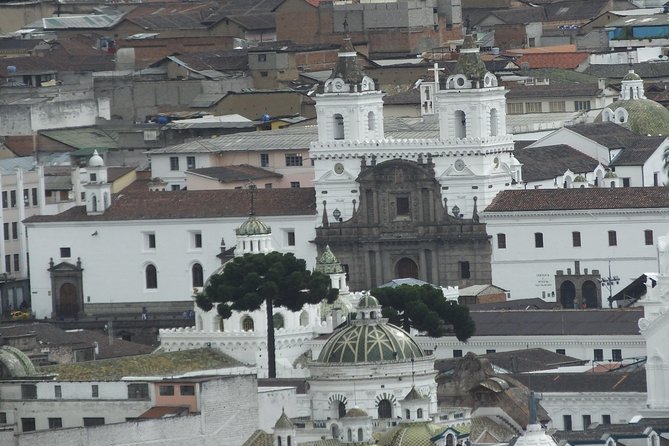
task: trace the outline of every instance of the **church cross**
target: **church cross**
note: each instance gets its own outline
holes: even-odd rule
[[[438,88],[439,90],[439,72],[446,70],[443,68],[439,68],[439,66],[437,62],[435,62],[433,68],[428,69],[428,71],[432,71],[434,75],[434,82],[437,90]]]
[[[247,188],[250,198],[251,203],[249,215],[255,215],[255,196],[257,192],[257,188],[255,184],[249,184]]]

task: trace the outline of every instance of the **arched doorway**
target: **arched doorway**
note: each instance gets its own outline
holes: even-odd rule
[[[399,260],[396,265],[396,278],[413,278],[418,279],[418,265],[411,259],[406,257]]]
[[[560,302],[565,309],[574,309],[574,301],[576,293],[575,286],[571,281],[566,281],[561,284],[560,289]]]
[[[76,286],[71,283],[64,283],[60,288],[59,292],[60,302],[59,315],[65,317],[75,317],[80,312],[78,294]]]
[[[582,288],[582,292],[583,302],[587,308],[598,308],[598,302],[597,293],[598,289],[593,281],[588,280],[583,283]]]
[[[388,399],[384,399],[378,402],[378,418],[381,419],[385,419],[392,418],[392,404]]]

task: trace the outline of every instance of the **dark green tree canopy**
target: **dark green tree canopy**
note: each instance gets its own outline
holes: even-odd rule
[[[267,254],[249,254],[235,258],[226,265],[221,274],[210,277],[202,295],[196,298],[197,305],[203,309],[211,308],[214,303],[218,303],[218,313],[225,318],[230,317],[232,311],[257,311],[264,302],[271,300],[272,306],[280,306],[292,311],[299,311],[306,304],[317,304],[325,299],[332,303],[337,297],[337,290],[330,287],[331,282],[329,277],[321,273],[308,271],[304,260],[296,258],[292,253],[271,252]]]
[[[378,288],[372,291],[382,307],[382,314],[392,323],[407,331],[412,328],[422,331],[433,337],[439,337],[453,332],[460,341],[465,341],[475,333],[475,324],[470,315],[467,307],[445,299],[441,290],[430,285],[417,286],[413,285],[402,285],[395,288]]]

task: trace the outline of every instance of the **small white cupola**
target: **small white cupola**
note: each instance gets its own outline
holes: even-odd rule
[[[646,99],[645,92],[643,84],[643,80],[640,76],[630,69],[627,75],[624,76],[621,82],[620,100]]]
[[[340,437],[340,441],[344,443],[356,443],[354,444],[366,443],[372,440],[372,417],[367,414],[368,413],[356,406],[349,410],[340,420],[342,427]]]
[[[400,403],[402,414],[402,419],[410,421],[428,421],[429,417],[430,399],[422,394],[413,386],[409,392]]]
[[[341,264],[333,253],[328,245],[326,245],[325,250],[317,262],[316,271],[326,274],[331,278],[331,287],[339,290],[339,295],[348,294],[349,290],[346,280],[346,274]]]
[[[297,446],[296,437],[296,430],[295,426],[282,408],[282,413],[275,424],[273,432],[273,446]]]
[[[108,181],[107,167],[106,167],[103,159],[96,149],[88,162],[88,164],[85,169],[88,176],[88,181],[84,187],[86,202],[86,206],[87,214],[92,215],[98,215],[104,213],[105,210],[111,206],[111,194],[112,186]]]
[[[382,308],[377,299],[368,292],[363,292],[362,296],[358,302],[355,322],[360,323],[366,321],[371,321],[378,323],[382,316],[381,312]]]
[[[235,256],[241,256],[248,253],[255,254],[261,253],[265,254],[273,251],[271,236],[271,227],[266,224],[255,215],[255,195],[258,191],[254,188],[250,188],[249,191],[251,198],[251,208],[248,219],[236,230],[237,242],[236,247],[234,252]]]

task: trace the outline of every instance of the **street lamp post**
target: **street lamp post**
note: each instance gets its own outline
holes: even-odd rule
[[[609,295],[608,300],[609,308],[612,308],[612,301],[613,303],[612,294],[612,290],[613,286],[618,284],[620,282],[620,278],[617,276],[613,276],[611,272],[611,261],[609,258],[608,265],[608,277],[603,277],[599,279],[601,285],[609,290]]]

